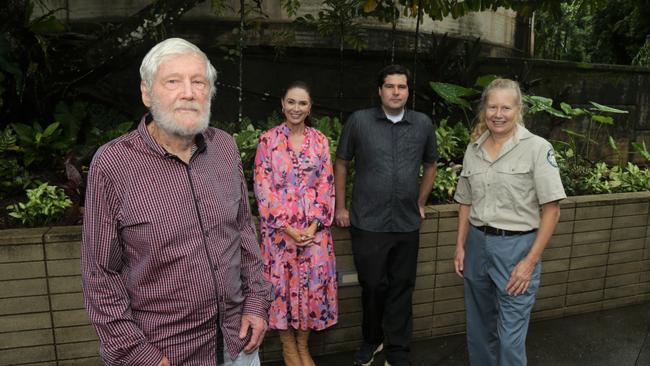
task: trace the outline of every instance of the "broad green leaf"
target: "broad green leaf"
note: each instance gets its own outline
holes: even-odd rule
[[[596,103],[592,101],[589,102],[595,107],[591,109],[593,110],[597,110],[603,112],[616,113],[621,114],[625,114],[629,113],[628,111],[614,108]]]
[[[475,85],[483,88],[487,87],[492,81],[498,78],[498,76],[496,75],[485,75],[478,77],[476,80]]]
[[[635,151],[638,153],[647,160],[650,161],[650,152],[648,151],[644,141],[642,144],[634,142],[633,141],[632,145]]]
[[[529,109],[528,113],[533,114],[542,111],[550,114],[557,117],[567,119],[571,119],[566,114],[552,107],[553,100],[549,98],[539,96],[529,95],[524,95],[523,98],[525,103],[529,105]]]
[[[608,116],[598,115],[595,114],[590,117],[595,121],[601,123],[601,124],[612,125],[614,124],[614,121],[612,117]]]
[[[609,145],[612,149],[613,150],[617,152],[619,151],[619,148],[616,142],[612,136],[610,136],[612,135],[608,136],[608,141]]]
[[[59,126],[59,122],[55,122],[51,124],[43,131],[42,136],[46,138],[51,136],[57,129]]]
[[[460,106],[466,109],[471,109],[470,103],[465,100],[461,97],[474,95],[478,93],[476,90],[467,88],[457,85],[445,83],[437,82],[430,82],[430,85],[436,94],[437,94],[449,103]]]
[[[29,125],[16,123],[15,124],[11,124],[11,126],[16,133],[17,136],[19,140],[27,143],[31,143],[33,135],[34,131]]]
[[[587,113],[588,112],[581,108],[575,108],[571,107],[568,103],[562,102],[560,106],[562,110],[566,115],[573,116],[578,116],[583,115]]]

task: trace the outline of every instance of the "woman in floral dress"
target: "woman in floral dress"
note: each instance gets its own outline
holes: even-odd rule
[[[314,365],[307,346],[309,331],[328,328],[337,322],[338,314],[336,267],[330,226],[333,219],[335,197],[333,171],[327,138],[317,130],[306,125],[312,104],[308,86],[301,82],[294,82],[287,89],[281,101],[285,122],[261,134],[255,161],[254,188],[259,208],[262,243],[261,249],[264,262],[265,275],[273,283],[275,296],[269,312],[269,328],[278,330],[282,344],[285,363],[289,366],[310,366]]]

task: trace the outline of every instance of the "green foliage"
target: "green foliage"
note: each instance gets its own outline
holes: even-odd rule
[[[245,174],[248,177],[252,177],[253,166],[257,147],[262,130],[255,127],[253,125],[249,120],[248,122],[242,130],[232,135],[238,147],[242,162]]]
[[[650,191],[650,170],[639,168],[636,164],[629,163],[623,168],[617,166],[609,167],[603,162],[598,162],[585,180],[585,186],[591,193],[610,193],[627,192]]]
[[[430,196],[430,201],[433,203],[452,203],[458,179],[458,173],[462,168],[462,166],[451,163],[451,165],[446,165],[443,163],[437,163],[437,173],[432,192]]]
[[[317,119],[313,123],[313,127],[323,133],[328,139],[331,158],[331,161],[334,162],[336,158],[336,151],[338,144],[339,139],[343,126],[339,119],[335,117],[331,118],[327,116]]]
[[[9,212],[9,216],[28,226],[48,225],[61,218],[67,208],[72,206],[72,201],[69,199],[61,188],[44,183],[35,188],[26,190],[27,198],[27,202],[20,202],[6,207]]]
[[[646,67],[650,67],[650,39],[646,35],[646,39],[644,45],[640,48],[638,52],[632,61],[632,65]]]
[[[540,96],[528,95],[524,95],[523,100],[527,107],[527,113],[534,114],[540,112],[544,112],[556,117],[568,119],[571,117],[553,107],[553,101],[552,99]]]
[[[641,144],[634,142],[633,141],[632,145],[635,151],[641,156],[648,162],[650,162],[650,152],[647,150],[645,142],[642,142]]]
[[[437,95],[441,97],[447,102],[453,105],[459,106],[465,111],[471,111],[471,106],[468,101],[463,98],[475,95],[479,93],[479,91],[473,89],[462,87],[463,86],[448,83],[436,82],[430,82],[431,87]]]
[[[336,39],[341,49],[346,45],[351,47],[358,51],[362,50],[367,46],[363,36],[363,31],[358,20],[362,4],[362,0],[325,0],[321,3],[323,9],[319,11],[316,17],[310,13],[296,19],[297,23],[315,26],[321,36],[326,37],[332,37]]]
[[[448,126],[446,119],[443,119],[435,130],[437,143],[438,155],[443,161],[450,162],[458,162],[462,161],[462,157],[469,140],[469,135],[470,131],[461,123],[457,123],[453,126]]]
[[[16,145],[16,137],[11,128],[7,126],[0,135],[0,200],[20,193],[30,184],[31,180],[27,172],[12,153],[18,149]]]
[[[463,155],[466,147],[469,142],[469,136],[470,132],[463,123],[457,123],[453,126],[449,126],[446,119],[443,119],[435,130],[436,136],[439,161],[437,164],[437,174],[433,190],[428,200],[433,203],[449,203],[453,202],[453,197],[459,176],[458,172],[462,169],[462,165],[456,163],[462,162]]]
[[[35,163],[38,165],[51,164],[56,157],[65,154],[74,144],[75,140],[63,135],[58,121],[50,124],[44,128],[39,123],[34,122],[31,126],[25,124],[15,123],[10,125],[18,137],[17,150],[23,157],[24,166],[27,168]]]

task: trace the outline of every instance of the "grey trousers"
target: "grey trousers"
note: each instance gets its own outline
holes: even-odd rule
[[[517,296],[510,296],[505,289],[511,273],[517,263],[528,254],[537,233],[514,236],[501,236],[487,235],[471,226],[465,244],[464,273],[464,288],[466,312],[467,339],[470,362],[472,366],[522,366],[527,364],[525,342],[530,316],[540,282],[541,262],[536,265],[527,292]]]

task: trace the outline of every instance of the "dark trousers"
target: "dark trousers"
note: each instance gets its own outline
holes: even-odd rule
[[[362,325],[364,342],[375,344],[383,342],[387,360],[393,365],[409,365],[410,342],[412,334],[412,296],[415,284],[417,258],[419,245],[419,230],[405,233],[395,232],[371,232],[352,227],[350,229],[354,259],[359,281],[362,288],[363,321]]]

